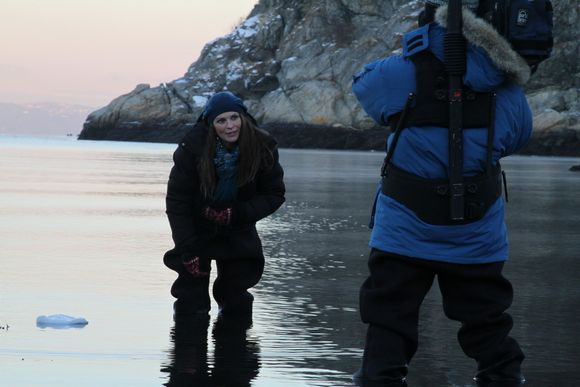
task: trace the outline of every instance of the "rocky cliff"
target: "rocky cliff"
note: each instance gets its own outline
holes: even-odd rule
[[[242,97],[257,120],[277,136],[282,147],[302,147],[368,149],[383,148],[385,128],[378,128],[359,106],[350,90],[352,75],[369,61],[386,56],[399,49],[401,34],[415,27],[422,2],[403,0],[261,0],[246,19],[230,34],[207,44],[196,62],[192,64],[183,77],[155,87],[143,84],[89,115],[79,138],[94,139],[167,142],[177,142],[198,117],[208,97],[217,90],[228,89]],[[553,57],[543,63],[527,86],[528,97],[534,113],[534,136],[525,153],[580,155],[579,44],[576,35],[579,7],[577,0],[555,1],[555,48]]]

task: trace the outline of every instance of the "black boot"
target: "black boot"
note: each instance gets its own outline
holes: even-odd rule
[[[353,374],[352,380],[354,384],[359,387],[407,387],[406,379],[404,377],[400,378],[390,379],[385,378],[380,380],[373,380],[366,377],[363,372],[362,368]]]
[[[209,278],[199,278],[187,277],[187,274],[180,274],[174,283],[171,289],[171,294],[178,299],[174,304],[174,316],[181,315],[198,314],[207,314],[211,308],[210,298],[208,289],[209,283]]]
[[[173,315],[174,321],[182,319],[188,319],[193,317],[197,315],[209,315],[210,308],[209,305],[201,304],[185,299],[179,299],[174,302],[173,307],[174,314]]]
[[[524,386],[525,380],[520,380],[522,381],[505,381],[501,382],[497,381],[487,382],[476,382],[476,386],[479,387],[517,387]]]
[[[233,322],[243,329],[247,329],[251,327],[253,322],[252,318],[253,306],[253,295],[246,291],[241,297],[229,298],[225,301],[221,301],[219,304],[218,322],[224,325],[230,325],[229,322]]]
[[[479,387],[516,387],[521,386],[526,382],[521,372],[521,364],[525,357],[516,341],[513,338],[509,337],[504,340],[503,353],[490,353],[483,356],[478,359],[478,371],[474,379]]]
[[[519,387],[525,385],[525,380],[523,377],[520,379],[511,379],[491,380],[487,380],[475,377],[474,379],[477,387]]]
[[[353,376],[353,380],[357,386],[364,387],[407,387],[406,378],[408,371],[408,363],[407,358],[411,357],[406,350],[407,346],[413,347],[413,353],[416,346],[408,344],[409,340],[405,340],[403,336],[391,329],[386,329],[381,326],[371,324],[368,327],[361,367]]]
[[[525,382],[525,377],[520,373],[519,363],[513,366],[500,369],[490,369],[480,370],[474,378],[477,387],[516,387],[523,386]]]
[[[242,295],[231,296],[224,300],[221,300],[218,302],[219,306],[219,314],[225,316],[233,315],[237,315],[252,314],[254,296],[250,293],[246,291],[241,294]]]

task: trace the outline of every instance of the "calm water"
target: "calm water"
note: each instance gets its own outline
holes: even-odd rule
[[[368,216],[382,157],[381,153],[281,150],[281,160],[286,172],[287,202],[277,213],[258,225],[267,259],[265,275],[255,290],[254,324],[248,331],[215,326],[216,306],[212,309],[210,321],[175,327],[169,288],[175,276],[160,262],[164,251],[172,247],[169,228],[164,213],[164,193],[174,145],[74,141],[70,139],[19,139],[0,136],[0,386],[157,386],[186,379],[188,386],[349,386],[350,375],[359,365],[366,328],[360,323],[357,310],[358,288],[367,274]],[[525,373],[531,386],[580,386],[580,278],[580,174],[567,171],[580,159],[528,157],[514,157],[503,162],[508,174],[511,201],[508,206],[512,258],[506,267],[506,274],[514,283],[516,300],[511,310],[515,320],[514,334],[526,351]],[[470,386],[474,365],[462,353],[455,339],[457,324],[444,318],[436,286],[427,298],[422,311],[420,347],[408,376],[411,387]],[[36,316],[60,313],[86,318],[90,323],[82,329],[43,329],[36,327]],[[194,369],[206,376],[196,382],[183,376]]]

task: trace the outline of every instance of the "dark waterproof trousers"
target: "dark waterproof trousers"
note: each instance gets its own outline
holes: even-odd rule
[[[360,309],[363,322],[369,323],[361,370],[355,376],[366,386],[404,385],[407,368],[418,347],[418,327],[419,309],[436,276],[442,296],[444,312],[448,318],[462,323],[458,335],[459,344],[467,356],[476,360],[478,369],[476,379],[483,385],[492,385],[496,382],[518,383],[521,379],[520,366],[524,356],[517,342],[508,335],[513,325],[511,316],[505,312],[512,303],[513,293],[511,284],[502,274],[503,262],[472,265],[462,265],[410,258],[373,249],[370,254],[369,265],[370,275],[362,286],[360,294]]]
[[[264,266],[264,258],[256,258],[224,260],[216,259],[217,275],[213,285],[213,296],[222,312],[240,309],[251,309],[253,297],[247,290],[256,285],[262,277]],[[205,260],[203,270],[209,274],[203,277],[195,277],[185,270],[180,257],[171,250],[165,254],[164,259],[165,265],[179,274],[171,288],[171,293],[177,300],[175,305],[176,309],[191,311],[210,311],[209,289],[211,264],[209,260]]]

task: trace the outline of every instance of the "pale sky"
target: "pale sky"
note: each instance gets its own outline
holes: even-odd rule
[[[0,102],[26,103],[31,102],[54,102],[99,107],[108,104],[113,98],[131,91],[138,83],[149,83],[152,87],[181,77],[199,55],[205,43],[227,34],[248,15],[258,0],[0,0]]]

